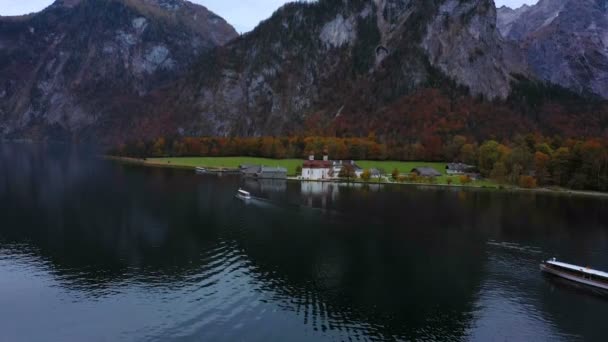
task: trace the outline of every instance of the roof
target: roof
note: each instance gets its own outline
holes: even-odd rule
[[[353,167],[354,170],[358,171],[362,171],[363,169],[356,164],[354,160],[335,160],[331,162],[334,168],[340,168],[346,166],[344,165],[349,165]]]
[[[238,168],[242,169],[246,169],[256,167],[260,167],[260,165],[250,164],[243,164],[238,166],[240,167]]]
[[[318,160],[308,160],[303,162],[303,168],[313,168],[311,169],[320,168],[331,168],[332,164],[330,161]]]
[[[551,260],[546,263],[553,265],[567,269],[575,271],[578,271],[594,275],[608,279],[608,273],[588,268],[570,264]]]
[[[446,169],[460,171],[464,171],[476,168],[473,166],[462,163],[448,163],[446,167]]]
[[[257,169],[258,169],[262,166],[258,165],[249,165],[245,166],[241,166],[240,169],[244,170]]]
[[[260,166],[247,166],[245,167],[241,167],[240,171],[243,173],[248,174],[254,174],[259,172],[261,168]]]
[[[261,172],[279,172],[286,173],[287,171],[287,169],[286,168],[278,167],[264,167],[264,165],[261,169]]]
[[[442,175],[440,172],[435,169],[431,167],[419,167],[412,169],[411,173],[412,172],[418,173],[422,176],[431,177],[437,177]]]

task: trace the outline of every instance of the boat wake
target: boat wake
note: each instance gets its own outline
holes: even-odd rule
[[[527,253],[538,254],[542,253],[542,250],[540,248],[531,246],[523,246],[519,244],[515,243],[506,242],[502,242],[491,240],[490,239],[487,243],[488,245],[506,249],[519,251]]]

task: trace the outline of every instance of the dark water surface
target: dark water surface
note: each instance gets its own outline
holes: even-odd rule
[[[246,182],[233,177],[198,176],[188,171],[139,168],[88,157],[72,148],[0,144],[0,341],[290,341],[407,340],[440,341],[605,341],[608,330],[608,297],[540,275],[538,262],[553,256],[575,263],[608,270],[608,203],[605,199],[405,187],[354,187],[291,182]],[[233,197],[239,185],[261,198],[246,204]]]

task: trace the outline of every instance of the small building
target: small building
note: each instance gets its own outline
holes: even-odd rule
[[[301,178],[307,180],[327,180],[332,178],[333,174],[332,166],[332,162],[328,160],[328,155],[324,154],[323,160],[315,160],[314,153],[311,152],[309,159],[304,162],[302,167],[302,171]]]
[[[239,167],[241,175],[245,176],[246,177],[257,177],[261,169],[261,166],[257,165],[242,165]]]
[[[332,168],[333,176],[337,178],[345,165],[349,165],[352,166],[355,174],[358,178],[360,177],[364,170],[356,164],[354,160],[336,160],[332,161]]]
[[[412,169],[411,173],[413,173],[421,177],[439,177],[443,175],[440,172],[435,169],[431,167],[419,167]]]
[[[286,179],[287,177],[287,170],[286,168],[278,167],[268,167],[262,166],[259,175],[258,173],[258,178],[269,179]]]
[[[383,176],[382,175],[381,171],[375,168],[374,168],[369,169],[369,170],[371,177],[371,178],[375,178],[379,179]]]
[[[471,173],[475,170],[475,167],[473,166],[462,163],[448,163],[446,167],[446,173],[449,175],[462,175],[466,174]]]
[[[272,179],[287,179],[287,169],[279,167],[270,167],[255,165],[242,165],[240,168],[240,173],[244,176],[249,178]]]

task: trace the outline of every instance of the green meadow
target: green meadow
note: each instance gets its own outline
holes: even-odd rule
[[[169,164],[175,166],[194,167],[221,168],[236,168],[244,164],[261,165],[272,167],[285,167],[288,171],[289,175],[296,176],[296,168],[302,165],[303,159],[276,159],[252,157],[180,157],[178,158],[148,158],[147,161],[154,164]],[[445,163],[433,162],[412,162],[390,161],[376,161],[367,160],[355,162],[362,168],[365,169],[375,168],[384,170],[389,175],[394,169],[398,169],[403,174],[411,172],[413,168],[422,166],[433,167],[438,171],[445,175]]]
[[[302,165],[303,160],[299,159],[276,159],[252,157],[179,157],[175,158],[148,158],[146,162],[154,164],[169,164],[175,166],[216,168],[237,168],[241,165],[261,165],[271,167],[283,167],[287,169],[289,175],[294,176],[296,175],[296,168]]]

